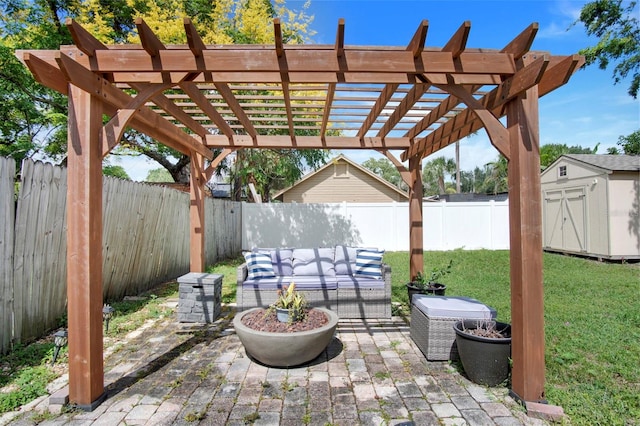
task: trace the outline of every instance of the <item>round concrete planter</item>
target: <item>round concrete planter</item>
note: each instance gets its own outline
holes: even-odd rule
[[[316,358],[328,346],[332,339],[339,319],[336,313],[323,308],[315,308],[325,313],[329,319],[328,323],[317,329],[302,332],[280,333],[266,332],[254,330],[242,324],[242,318],[249,313],[259,308],[255,308],[236,314],[233,322],[236,333],[244,346],[247,354],[266,365],[277,367],[289,367],[303,364]]]

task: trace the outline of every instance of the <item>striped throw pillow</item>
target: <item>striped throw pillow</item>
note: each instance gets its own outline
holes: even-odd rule
[[[248,275],[248,279],[267,278],[274,278],[275,274],[270,256],[266,254],[253,252],[243,254],[247,263]]]
[[[378,279],[382,279],[382,258],[385,251],[369,250],[357,250],[355,275],[360,276]]]

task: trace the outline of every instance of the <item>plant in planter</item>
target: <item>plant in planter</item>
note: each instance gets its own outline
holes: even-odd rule
[[[446,289],[446,285],[439,282],[439,280],[450,273],[453,263],[452,259],[444,268],[434,267],[428,276],[419,271],[413,278],[411,282],[407,283],[407,287],[409,299],[409,303],[411,306],[411,301],[414,294],[430,294],[444,296]]]
[[[297,292],[295,288],[295,283],[291,282],[289,286],[284,286],[282,290],[278,290],[278,299],[270,306],[270,310],[276,310],[277,319],[282,322],[292,322],[303,321],[306,317],[309,306],[303,294]]]
[[[469,379],[476,383],[489,386],[496,386],[506,380],[509,374],[511,349],[511,328],[510,324],[495,321],[491,319],[481,320],[468,319],[459,321],[454,324],[454,329],[456,333],[456,343],[458,352],[463,368]]]
[[[248,355],[263,364],[275,367],[288,367],[303,364],[314,359],[320,355],[332,340],[338,323],[338,315],[330,310],[322,308],[310,308],[304,296],[296,291],[295,286],[292,282],[289,286],[278,292],[278,299],[267,308],[255,308],[237,313],[233,321],[235,330]],[[277,309],[289,309],[290,317],[286,319],[277,319]]]

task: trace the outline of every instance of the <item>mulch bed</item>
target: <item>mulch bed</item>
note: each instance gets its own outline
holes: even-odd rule
[[[316,309],[309,309],[306,320],[292,323],[286,323],[278,321],[276,315],[275,311],[269,311],[265,309],[259,309],[243,316],[242,323],[246,326],[257,331],[274,332],[293,332],[313,330],[322,326],[328,323],[328,316],[323,312]]]

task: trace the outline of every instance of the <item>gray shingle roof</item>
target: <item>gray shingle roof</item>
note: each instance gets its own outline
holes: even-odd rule
[[[605,169],[612,171],[640,171],[640,156],[622,155],[612,155],[590,154],[565,154],[564,156],[581,162]]]

